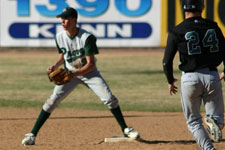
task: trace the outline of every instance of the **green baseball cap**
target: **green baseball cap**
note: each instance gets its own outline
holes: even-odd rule
[[[63,17],[68,18],[68,17],[77,18],[78,14],[77,16],[77,12],[74,8],[70,7],[68,7],[64,9],[61,14],[60,14],[55,17],[59,18]]]

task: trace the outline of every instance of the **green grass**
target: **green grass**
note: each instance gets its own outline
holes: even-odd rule
[[[102,75],[110,87],[113,93],[119,100],[120,105],[123,110],[132,111],[143,111],[166,112],[175,112],[182,111],[179,94],[179,91],[176,95],[170,96],[168,90],[168,85],[164,74],[162,70],[162,64],[163,52],[158,52],[152,51],[136,53],[125,53],[121,54],[117,51],[108,53],[104,51],[101,55],[101,50],[99,55],[97,55],[97,65]],[[35,52],[22,52],[21,55],[19,50],[17,51],[11,51],[8,53],[0,54],[0,107],[11,107],[24,108],[28,107],[41,108],[46,99],[48,99],[52,92],[54,87],[53,83],[50,83],[46,73],[46,68],[54,63],[57,58],[57,53],[46,52],[42,51],[42,55]],[[80,109],[86,109],[107,110],[107,109],[95,94],[83,85],[79,85],[59,106],[59,108]],[[177,55],[174,62],[174,74],[177,79],[180,79],[181,72],[176,68],[179,63]],[[176,85],[179,87],[179,80]]]

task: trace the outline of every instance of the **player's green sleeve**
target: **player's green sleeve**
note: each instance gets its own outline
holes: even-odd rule
[[[85,43],[84,49],[86,57],[87,56],[89,56],[94,55],[99,53],[96,43],[96,37],[94,35],[90,35],[87,39]]]
[[[55,39],[57,50],[58,48],[58,53],[63,53],[63,52],[60,48],[56,39]]]

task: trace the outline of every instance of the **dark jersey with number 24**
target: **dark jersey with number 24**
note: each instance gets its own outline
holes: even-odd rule
[[[223,35],[220,29],[215,22],[199,17],[195,17],[191,18],[185,19],[182,23],[178,25],[169,33],[167,43],[163,60],[163,68],[167,78],[169,84],[173,83],[174,79],[173,74],[173,60],[175,55],[178,50],[179,53],[180,61],[179,70],[186,72],[193,72],[198,69],[207,68],[207,67],[216,70],[216,67],[221,64],[222,61],[225,62],[225,40]]]

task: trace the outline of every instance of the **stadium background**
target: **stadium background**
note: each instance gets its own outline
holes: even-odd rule
[[[2,0],[0,3],[0,47],[51,47],[55,46],[54,40],[55,34],[61,30],[60,19],[54,17],[58,14],[67,6],[73,7],[77,9],[79,13],[79,19],[78,17],[79,26],[93,33],[98,39],[98,47],[165,47],[168,31],[183,20],[183,14],[180,3],[180,0],[66,0],[68,1],[60,0]],[[225,34],[225,9],[224,11],[225,1],[221,0],[206,0],[206,8],[203,14],[204,17],[218,22],[218,24]]]

